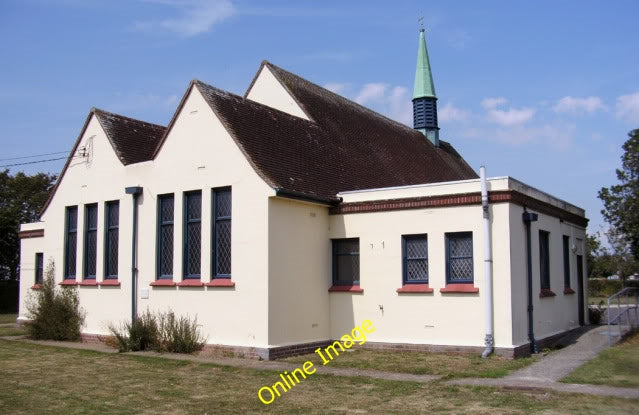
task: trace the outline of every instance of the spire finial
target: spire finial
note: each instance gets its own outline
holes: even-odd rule
[[[424,24],[424,18],[422,15],[419,19],[418,17],[418,21],[420,28],[420,32],[424,32],[425,31]]]

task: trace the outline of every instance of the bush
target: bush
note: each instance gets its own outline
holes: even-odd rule
[[[173,312],[153,314],[148,310],[131,323],[125,323],[121,329],[111,325],[109,329],[116,339],[118,350],[122,352],[131,351],[152,350],[160,352],[191,353],[201,350],[205,344],[205,340],[199,332],[196,318],[192,321],[187,317],[176,318]]]
[[[589,306],[588,309],[588,315],[590,323],[591,324],[595,325],[599,325],[601,322],[602,316],[605,309],[603,305],[603,301],[601,301],[599,305],[595,306]]]
[[[31,339],[46,340],[56,340],[79,341],[81,334],[81,329],[84,322],[85,316],[79,305],[79,299],[76,287],[69,287],[57,288],[54,280],[55,270],[55,263],[51,261],[47,264],[46,273],[41,289],[37,293],[34,301],[32,297],[27,305],[30,321],[26,324],[28,335]]]

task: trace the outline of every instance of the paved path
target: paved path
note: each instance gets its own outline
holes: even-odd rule
[[[607,326],[598,326],[594,327],[585,327],[566,336],[561,342],[570,345],[560,350],[539,358],[538,361],[503,378],[496,379],[476,378],[466,378],[447,381],[446,384],[484,386],[523,390],[546,390],[559,392],[578,393],[639,399],[639,389],[624,388],[596,385],[568,384],[557,382],[562,378],[587,361],[593,358],[607,346],[608,339],[606,334]],[[143,356],[156,356],[162,358],[261,370],[290,371],[302,365],[279,361],[263,361],[244,359],[147,352],[131,352],[125,354]],[[315,366],[318,373],[339,376],[358,376],[389,380],[418,382],[423,383],[439,380],[441,376],[429,375],[418,375],[349,368],[335,368],[328,366]],[[14,340],[38,344],[111,353],[116,353],[116,350],[100,343],[85,343],[26,340],[23,335],[16,337],[2,337],[8,340]]]
[[[567,347],[540,358],[537,362],[519,370],[515,371],[503,378],[495,379],[468,378],[449,381],[449,384],[491,386],[513,389],[532,390],[549,390],[561,392],[582,393],[597,395],[639,399],[639,389],[614,387],[599,385],[574,384],[560,383],[559,380],[568,375],[578,367],[595,357],[608,346],[607,326],[588,326],[574,332],[559,341],[563,344],[569,343]],[[613,341],[619,341],[618,336]]]

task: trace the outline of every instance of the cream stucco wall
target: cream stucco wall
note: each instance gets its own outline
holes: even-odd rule
[[[120,287],[78,287],[81,305],[87,312],[86,333],[105,334],[109,323],[129,320],[131,313],[131,270],[132,205],[131,196],[123,193],[126,186],[143,186],[143,194],[139,199],[138,310],[173,310],[178,314],[196,316],[209,343],[266,347],[268,343],[268,250],[268,197],[274,193],[253,170],[211,109],[197,90],[192,89],[160,152],[154,161],[122,166],[95,116],[91,118],[79,145],[89,147],[89,158],[74,158],[62,179],[55,196],[43,216],[45,236],[37,242],[45,257],[54,259],[56,264],[56,281],[62,281],[65,206],[78,205],[78,225],[77,268],[80,281],[82,268],[84,204],[97,202],[99,207],[98,218],[97,281],[103,280],[104,209],[106,201],[120,200],[119,259],[118,263]],[[232,270],[235,288],[161,288],[149,286],[156,276],[155,256],[157,195],[173,192],[175,197],[174,224],[174,282],[182,281],[182,209],[183,191],[202,190],[202,254],[201,258],[202,280],[207,283],[210,278],[211,188],[231,185],[233,198],[232,219]],[[33,250],[31,239],[23,239],[22,252]],[[19,318],[26,318],[26,310],[22,299]],[[30,290],[25,283],[21,285],[21,299]]]
[[[484,339],[484,295],[482,213],[480,206],[423,209],[330,216],[330,238],[360,238],[360,287],[364,290],[363,294],[336,292],[330,293],[331,336],[336,339],[366,319],[371,320],[377,329],[368,340],[379,342],[482,346]],[[498,347],[512,347],[509,293],[510,283],[508,208],[507,204],[491,205],[493,234],[494,278],[494,307],[495,341]],[[479,288],[479,294],[459,293],[441,293],[440,289],[445,287],[445,233],[471,231],[473,235],[474,285]],[[429,284],[435,291],[431,294],[399,294],[395,291],[402,286],[402,235],[428,234]]]
[[[308,117],[296,101],[281,84],[268,68],[267,66],[263,65],[255,81],[246,95],[248,99],[252,100],[298,117],[309,120]]]
[[[281,198],[269,198],[269,313],[269,345],[284,345],[330,339],[329,298],[328,289],[331,284],[331,245],[328,234],[329,229],[328,211],[327,207]]]
[[[579,326],[578,307],[577,255],[582,255],[584,268],[584,304],[586,304],[587,280],[583,242],[585,238],[585,228],[539,213],[537,222],[531,223],[531,254],[534,334],[536,339],[541,339]],[[527,262],[525,226],[522,218],[523,210],[522,206],[510,205],[510,219],[512,291],[513,343],[517,345],[528,343],[527,286]],[[540,279],[539,234],[540,229],[549,232],[550,288],[557,296],[540,298]],[[571,249],[569,254],[570,262],[571,288],[576,292],[572,294],[564,294],[563,235],[571,236],[571,244],[575,243],[575,252]],[[587,323],[587,311],[584,306],[584,315]]]

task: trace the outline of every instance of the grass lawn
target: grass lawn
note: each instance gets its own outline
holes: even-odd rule
[[[0,337],[5,336],[15,336],[26,335],[27,333],[26,329],[22,327],[0,327]]]
[[[342,367],[368,369],[403,373],[440,375],[447,379],[465,377],[475,377],[496,378],[505,376],[509,372],[526,366],[533,362],[535,358],[510,359],[493,356],[487,359],[483,359],[478,355],[469,354],[461,355],[451,355],[436,353],[401,352],[387,351],[377,351],[362,349],[352,349],[345,353],[341,353],[330,363],[330,367]],[[302,363],[308,360],[320,363],[321,359],[315,353],[282,359],[289,362]]]
[[[342,413],[402,413],[511,413],[516,414],[539,413],[636,413],[639,401],[581,395],[511,391],[480,387],[450,386],[437,382],[426,384],[313,374],[268,406],[258,401],[257,392],[260,387],[273,384],[278,378],[278,372],[227,367],[158,358],[99,353],[0,340],[0,376],[3,386],[0,390],[0,414],[60,413],[89,413],[110,414],[133,413],[167,413],[176,414],[199,413]]]
[[[18,316],[17,314],[0,314],[0,324],[15,323]]]
[[[599,354],[599,356],[583,365],[562,380],[562,382],[571,383],[601,384],[613,386],[639,388],[639,333],[635,333],[634,335],[623,342],[605,350]]]

